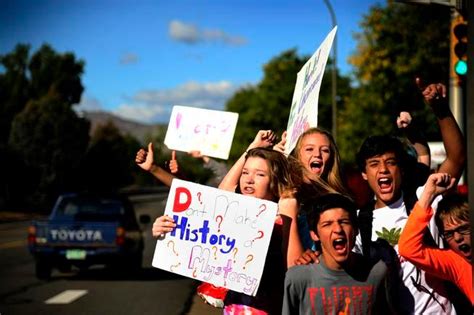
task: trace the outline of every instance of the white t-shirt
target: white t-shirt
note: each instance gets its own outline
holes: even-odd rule
[[[373,210],[372,235],[372,241],[382,238],[388,241],[393,247],[397,253],[401,266],[402,278],[404,283],[408,290],[404,299],[402,295],[402,300],[408,309],[412,308],[414,302],[414,310],[413,314],[456,314],[454,308],[449,300],[445,296],[444,287],[442,280],[428,275],[429,286],[425,277],[425,272],[418,269],[412,264],[399,255],[398,250],[398,240],[402,230],[407,222],[408,216],[404,202],[402,197],[391,205]],[[435,224],[434,215],[429,225],[430,232],[437,244],[441,244],[438,231]],[[362,254],[362,243],[360,233],[358,233],[354,250]],[[419,197],[424,187],[419,187],[417,191],[417,196]],[[438,198],[433,204],[433,209],[437,208]],[[424,288],[433,293],[433,297],[426,293]]]

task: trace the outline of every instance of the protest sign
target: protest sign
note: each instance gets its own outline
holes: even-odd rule
[[[177,179],[173,179],[164,213],[173,218],[177,225],[175,229],[161,237],[157,241],[152,264],[155,267],[249,295],[255,295],[259,286],[277,211],[277,204],[273,202],[230,192]]]
[[[236,113],[182,106],[174,106],[171,115],[164,143],[171,150],[177,150],[187,152],[195,150],[200,151],[202,155],[224,159],[228,159],[238,118],[238,114]]]
[[[287,128],[287,139],[285,147],[285,153],[289,154],[295,146],[298,138],[304,131],[312,127],[316,127],[318,123],[318,101],[322,78],[324,74],[325,68],[334,38],[337,30],[337,25],[327,36],[320,46],[312,56],[305,64],[297,74],[297,79],[293,96]]]

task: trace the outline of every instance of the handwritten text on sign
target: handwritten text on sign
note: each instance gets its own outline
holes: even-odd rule
[[[174,179],[170,191],[165,211],[166,214],[173,218],[177,226],[173,231],[158,239],[153,259],[152,266],[250,295],[256,294],[260,281],[277,211],[277,204],[272,202],[229,192],[185,181]]]
[[[337,25],[327,36],[318,49],[297,74],[297,81],[295,87],[287,128],[287,140],[285,148],[285,152],[289,154],[295,146],[299,136],[306,130],[312,127],[316,127],[318,123],[318,105],[319,93],[322,79],[329,54],[337,29]]]
[[[174,106],[172,111],[164,143],[166,144],[169,149],[187,152],[195,150],[199,151],[204,155],[225,159],[228,158],[239,114],[230,112],[203,109],[192,107],[178,106]]]

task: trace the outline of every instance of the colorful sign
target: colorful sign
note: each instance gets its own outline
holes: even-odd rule
[[[187,152],[195,150],[199,151],[204,155],[224,159],[228,159],[238,118],[237,113],[181,106],[174,106],[172,112],[164,142],[170,150],[177,150]]]
[[[255,295],[259,286],[277,211],[276,203],[185,181],[174,178],[169,194],[165,212],[168,216],[172,217],[177,225],[175,229],[158,239],[155,250],[152,265],[158,268],[249,295]]]
[[[287,127],[287,139],[285,147],[285,153],[289,154],[295,146],[299,136],[306,130],[312,127],[316,127],[318,123],[318,101],[322,78],[324,74],[325,68],[334,38],[337,30],[337,25],[327,36],[320,46],[313,55],[306,63],[298,73]]]

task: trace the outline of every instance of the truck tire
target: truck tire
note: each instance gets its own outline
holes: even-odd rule
[[[51,276],[52,268],[51,264],[46,260],[44,259],[37,259],[36,262],[36,277],[41,280],[49,280]]]

